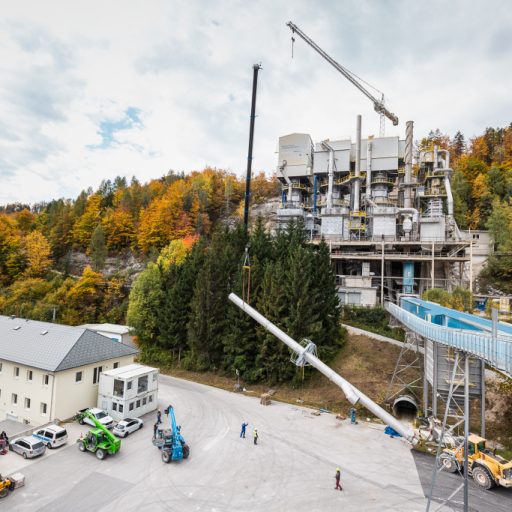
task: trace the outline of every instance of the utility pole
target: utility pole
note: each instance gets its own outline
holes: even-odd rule
[[[253,64],[253,78],[252,97],[249,138],[248,159],[247,165],[246,184],[245,196],[244,221],[245,229],[248,230],[249,214],[251,187],[252,156],[253,148],[256,103],[257,89],[258,73],[261,68],[261,64]]]

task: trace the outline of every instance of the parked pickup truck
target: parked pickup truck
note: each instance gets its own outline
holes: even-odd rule
[[[90,425],[94,427],[92,420],[83,414],[85,411],[89,411],[93,415],[94,415],[99,422],[109,429],[113,428],[114,424],[114,420],[104,411],[98,408],[86,408],[78,411],[77,415],[77,419],[79,423],[83,425],[85,423]]]

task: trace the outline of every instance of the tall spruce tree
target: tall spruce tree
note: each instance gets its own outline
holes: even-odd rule
[[[164,290],[164,316],[162,320],[161,333],[161,338],[165,340],[167,348],[172,352],[174,360],[181,364],[181,359],[187,349],[187,326],[191,311],[191,304],[194,293],[197,277],[204,262],[205,244],[202,240],[195,244],[191,251],[180,266],[174,265],[175,278],[170,286]]]

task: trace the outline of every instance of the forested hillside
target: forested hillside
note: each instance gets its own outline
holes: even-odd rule
[[[210,319],[227,312],[210,298],[232,287],[239,281],[240,251],[246,244],[235,227],[228,233],[224,232],[224,226],[235,226],[241,214],[245,182],[229,172],[209,168],[186,175],[170,172],[164,177],[142,184],[134,177],[129,184],[125,178],[104,181],[97,190],[85,190],[75,199],[59,199],[35,205],[12,204],[0,206],[0,313],[40,319],[72,324],[107,321],[125,323],[132,280],[151,262],[161,261],[150,266],[137,283],[135,290],[148,280],[177,279],[185,290],[182,294],[174,284],[168,288],[181,299],[166,303],[171,310],[175,302],[188,309],[177,322],[182,333],[178,344],[177,327],[167,326],[171,333],[165,342],[161,323],[139,334],[146,351],[169,348],[175,360],[182,358],[194,367],[214,367],[219,364],[208,345],[226,350],[233,362],[239,354],[230,352],[236,344],[225,346],[226,330],[202,314],[192,319],[190,312],[212,308]],[[417,143],[421,149],[436,144],[451,151],[456,219],[461,229],[490,229],[495,237],[498,253],[492,257],[480,280],[482,286],[512,293],[512,125],[505,128],[488,128],[482,135],[466,141],[460,132],[451,138],[437,130]],[[270,241],[264,267],[253,274],[254,300],[266,311],[272,310],[259,295],[264,275],[271,285],[291,270],[292,258],[282,236]],[[252,182],[253,204],[279,196],[279,183],[259,173]],[[269,300],[294,301],[292,291],[273,287]],[[248,356],[248,368],[258,368],[256,352]],[[301,240],[301,257],[310,258],[314,255]],[[235,247],[230,258],[219,249],[222,244]],[[202,296],[197,290],[195,276],[201,276]],[[293,319],[286,314],[291,332],[295,334]],[[194,259],[199,259],[193,271],[188,269]],[[238,319],[231,324],[237,330],[242,319]],[[257,252],[258,242],[254,241],[251,253]],[[190,281],[183,282],[183,275],[188,273]],[[174,315],[168,315],[166,322],[173,322]],[[206,347],[199,349],[199,338]],[[154,292],[148,287],[148,297]]]
[[[131,292],[127,322],[135,329],[144,361],[157,364],[178,364],[187,369],[221,371],[231,374],[237,369],[248,382],[263,381],[272,383],[288,380],[295,373],[287,347],[262,328],[257,328],[254,321],[228,301],[228,294],[233,291],[250,303],[259,311],[295,339],[311,338],[317,345],[320,357],[329,360],[342,345],[344,333],[340,325],[340,312],[328,247],[324,242],[317,246],[305,242],[303,224],[290,225],[288,229],[271,236],[265,231],[262,221],[258,221],[249,239],[242,225],[217,230],[209,243],[204,239],[187,243],[175,241],[162,252],[156,263],[150,263],[137,279]],[[250,248],[250,260],[244,255],[247,244]]]
[[[162,178],[142,184],[134,177],[129,185],[124,177],[104,181],[98,190],[83,191],[75,200],[61,199],[34,205],[11,204],[0,207],[0,314],[12,314],[34,319],[51,320],[54,313],[58,322],[72,324],[100,321],[125,323],[128,293],[134,273],[159,256],[159,251],[174,240],[209,236],[216,225],[224,219],[234,223],[239,216],[246,183],[229,172],[208,168],[186,176],[171,172]],[[256,203],[277,195],[276,181],[261,174],[254,177],[252,185],[252,201]],[[108,255],[116,264],[114,270],[105,268]],[[84,262],[90,265],[76,265],[77,258]]]
[[[487,266],[481,275],[480,284],[483,289],[490,288],[512,294],[512,124],[504,128],[487,128],[484,134],[474,138],[466,143],[464,136],[459,132],[451,139],[437,130],[421,141],[419,146],[425,148],[436,144],[451,151],[451,166],[454,170],[452,181],[456,221],[461,229],[488,229],[492,232],[498,253],[491,257]]]

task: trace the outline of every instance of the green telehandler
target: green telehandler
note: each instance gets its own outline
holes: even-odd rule
[[[97,459],[103,460],[108,454],[113,455],[119,451],[121,446],[121,440],[114,435],[103,425],[98,421],[94,415],[87,411],[80,413],[85,417],[89,418],[93,423],[96,426],[90,430],[85,437],[82,437],[77,441],[79,450],[83,452],[89,451],[96,454]]]

